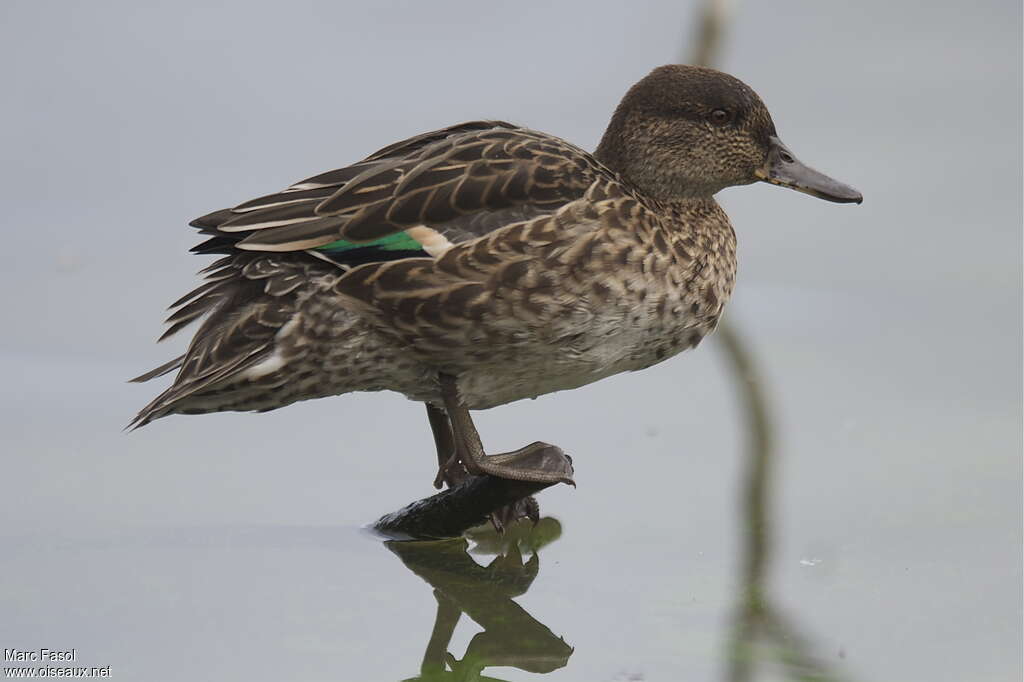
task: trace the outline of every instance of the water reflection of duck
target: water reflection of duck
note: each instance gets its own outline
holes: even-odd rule
[[[495,554],[495,558],[486,566],[479,565],[468,553],[469,543],[465,538],[437,541],[390,541],[384,544],[413,572],[431,585],[437,604],[434,626],[424,654],[419,676],[410,679],[424,682],[494,680],[481,674],[485,668],[497,666],[514,667],[527,672],[546,673],[565,666],[573,650],[565,641],[535,619],[512,599],[527,592],[538,574],[540,565],[539,548],[557,539],[561,532],[560,524],[552,518],[544,518],[537,524],[521,523],[511,526],[501,535],[488,528],[471,533],[476,542],[474,553]],[[472,638],[461,659],[449,652],[450,640],[463,613],[484,629]],[[527,561],[523,561],[524,552],[532,554]]]
[[[393,389],[427,405],[446,480],[452,467],[517,480],[567,482],[572,473],[559,449],[541,442],[504,454],[487,456],[468,412],[578,386],[621,372],[645,368],[695,345],[714,328],[735,283],[735,234],[713,195],[724,187],[764,181],[839,202],[860,202],[860,193],[801,164],[780,141],[768,110],[751,88],[727,74],[699,67],[665,65],[628,90],[593,155],[557,137],[495,120],[466,123],[397,142],[353,165],[304,180],[280,192],[202,217],[192,223],[210,238],[193,250],[227,255],[210,267],[207,282],[175,303],[168,335],[208,314],[185,354],[138,378],[143,381],[178,369],[174,384],[141,411],[132,424],[139,426],[169,414],[273,409],[301,400],[357,391]]]

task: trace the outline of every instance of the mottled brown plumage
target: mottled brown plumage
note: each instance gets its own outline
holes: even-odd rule
[[[778,140],[770,115],[754,91],[731,76],[701,67],[670,66],[657,69],[627,92],[594,155],[549,135],[496,120],[465,123],[393,144],[355,164],[304,180],[283,191],[207,215],[191,223],[210,238],[193,251],[227,254],[208,269],[204,284],[173,304],[167,335],[206,315],[186,354],[138,379],[145,380],[178,369],[174,384],[139,413],[135,426],[172,413],[273,409],[298,400],[363,390],[393,390],[448,411],[455,429],[455,460],[478,459],[454,410],[484,408],[585,384],[616,373],[646,367],[695,345],[714,328],[733,289],[736,268],[734,231],[712,195],[723,187],[767,180],[836,201],[860,201],[860,194],[801,165]]]

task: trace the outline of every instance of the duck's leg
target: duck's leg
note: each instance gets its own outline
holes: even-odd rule
[[[434,482],[434,487],[439,489],[446,484],[451,488],[463,481],[467,475],[466,469],[459,460],[451,427],[448,417],[444,410],[434,406],[429,403],[425,403],[428,418],[431,428],[437,453],[439,469]]]
[[[433,485],[439,489],[445,484],[451,489],[466,479],[469,475],[459,458],[450,422],[444,410],[427,403],[425,403],[437,452],[439,469]],[[499,533],[520,518],[529,518],[535,525],[540,519],[539,505],[533,496],[528,496],[491,513],[490,517],[492,525]]]
[[[512,452],[490,455],[485,453],[478,433],[473,423],[468,409],[458,396],[456,378],[441,372],[439,378],[442,397],[451,427],[456,453],[468,472],[475,475],[488,475],[511,480],[550,483],[564,482],[573,485],[571,460],[557,447],[543,442],[536,442]]]

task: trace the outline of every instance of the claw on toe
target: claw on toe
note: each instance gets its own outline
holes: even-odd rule
[[[444,464],[439,467],[438,472],[433,483],[435,489],[441,489],[445,484],[450,488],[456,486],[467,478],[468,474],[465,467],[456,455],[452,455]]]

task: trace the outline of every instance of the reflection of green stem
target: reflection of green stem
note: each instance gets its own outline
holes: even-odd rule
[[[744,576],[748,602],[756,609],[763,605],[765,575],[770,549],[769,519],[767,514],[771,467],[774,447],[774,436],[767,397],[763,391],[753,353],[735,326],[725,319],[720,324],[714,337],[722,346],[736,384],[749,435],[747,447],[747,461],[741,499],[748,524]],[[730,18],[730,3],[726,0],[708,0],[700,10],[695,40],[696,44],[691,63],[710,67],[716,62]]]
[[[775,437],[768,402],[750,347],[733,325],[723,320],[714,336],[722,346],[737,388],[748,434],[741,500],[746,529],[741,568],[742,592],[734,615],[726,677],[731,682],[744,682],[750,679],[760,658],[773,658],[780,664],[787,678],[797,680],[834,681],[837,677],[811,654],[811,645],[772,603],[768,590],[766,576],[771,556],[770,494],[773,482],[772,471],[775,453]],[[695,49],[690,63],[712,67],[721,49],[722,38],[729,21],[729,2],[725,0],[707,0],[700,12]],[[759,640],[766,646],[758,648]]]
[[[748,437],[746,464],[741,499],[748,526],[744,574],[748,602],[754,609],[763,607],[765,575],[770,556],[771,545],[769,503],[774,447],[774,437],[767,399],[763,391],[752,353],[733,325],[724,323],[718,329],[716,337],[723,347],[737,383],[744,413],[746,417]]]
[[[756,656],[755,643],[771,609],[766,586],[771,544],[769,499],[774,448],[774,436],[767,400],[758,375],[753,355],[733,325],[722,323],[714,335],[722,345],[736,384],[746,422],[748,437],[740,500],[746,525],[745,541],[742,545],[741,572],[742,595],[737,605],[730,648],[727,679],[733,682],[742,682],[751,679]]]
[[[726,0],[709,0],[699,11],[698,23],[695,37],[696,45],[690,58],[689,64],[704,66],[712,66],[718,62],[718,56],[722,42],[721,37],[730,19],[730,3]]]

